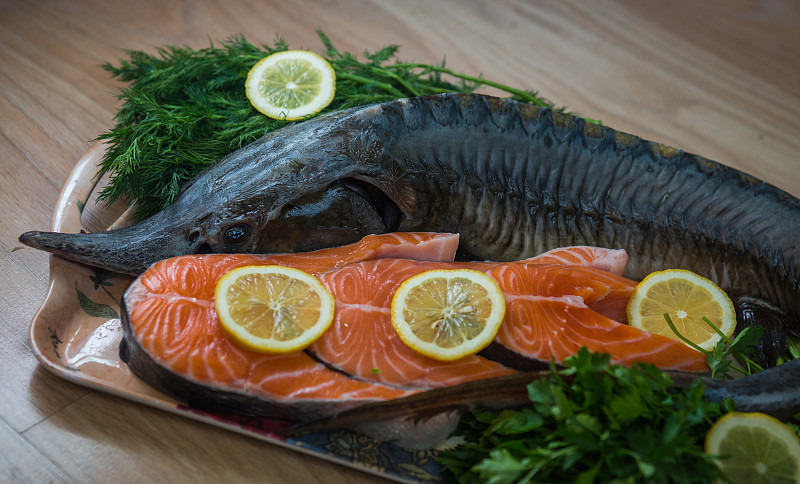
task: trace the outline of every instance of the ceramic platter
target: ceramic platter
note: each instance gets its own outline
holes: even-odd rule
[[[119,358],[118,351],[122,330],[119,315],[121,297],[134,278],[51,256],[49,288],[45,300],[31,322],[30,335],[33,349],[42,365],[58,376],[78,384],[236,432],[401,482],[438,482],[439,465],[433,459],[434,451],[411,451],[349,431],[304,435],[301,439],[289,438],[276,432],[288,425],[286,421],[241,418],[198,411],[155,390],[137,378]],[[99,144],[94,146],[80,159],[62,188],[54,212],[51,230],[61,232],[97,231],[124,225],[127,218],[126,207],[119,204],[107,207],[97,202],[96,198],[105,180],[94,177],[105,148]]]

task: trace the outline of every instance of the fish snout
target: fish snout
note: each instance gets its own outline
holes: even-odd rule
[[[40,235],[44,232],[38,231],[29,231],[22,234],[18,237],[18,241],[30,247],[39,249],[39,243]]]
[[[91,233],[67,233],[32,231],[21,234],[18,240],[29,247],[45,251],[70,260],[124,274],[137,275],[143,272],[152,264],[160,260],[189,253],[189,245],[185,238],[169,232],[152,230],[146,226],[140,225],[103,232]]]

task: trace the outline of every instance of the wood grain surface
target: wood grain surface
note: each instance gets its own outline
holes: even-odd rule
[[[0,482],[316,482],[357,484],[377,481],[373,476],[85,388],[53,376],[38,365],[27,340],[27,326],[47,293],[48,255],[22,246],[16,239],[23,231],[48,228],[60,185],[93,139],[110,126],[118,104],[115,94],[121,86],[98,66],[123,56],[125,49],[147,50],[166,45],[187,45],[198,48],[241,32],[253,43],[271,43],[278,34],[298,48],[322,49],[314,30],[322,28],[340,49],[357,52],[400,43],[400,59],[436,63],[445,59],[453,70],[485,76],[516,87],[534,89],[551,101],[618,129],[676,146],[746,171],[800,196],[800,3],[795,0],[721,0],[511,1],[368,1],[144,0],[24,1],[0,0],[0,278]]]

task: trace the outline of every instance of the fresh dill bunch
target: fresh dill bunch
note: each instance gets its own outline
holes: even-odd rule
[[[276,38],[273,45],[256,46],[246,41],[243,35],[231,36],[219,44],[196,50],[189,47],[161,47],[153,54],[140,51],[126,51],[127,58],[101,65],[112,76],[130,84],[117,95],[123,103],[115,117],[115,126],[95,139],[107,143],[107,150],[100,164],[100,173],[110,173],[110,182],[100,195],[108,203],[121,199],[136,204],[134,218],[141,220],[162,210],[175,200],[183,184],[226,155],[266,134],[292,122],[268,118],[252,107],[246,95],[244,85],[249,70],[261,59],[273,53],[290,49],[285,39]],[[354,54],[338,51],[324,32],[318,31],[325,50],[323,56],[335,70],[337,80],[334,100],[322,113],[413,96],[451,92],[470,93],[483,84],[507,91],[514,99],[562,111],[533,92],[523,91],[474,76],[457,73],[441,65],[398,62],[396,58],[399,46],[390,45],[373,52],[365,51],[361,60]]]
[[[142,219],[161,210],[172,202],[184,183],[228,153],[287,123],[265,117],[252,108],[242,88],[249,69],[264,56],[289,48],[280,38],[273,46],[255,47],[239,35],[228,39],[220,45],[197,50],[186,47],[158,48],[155,55],[139,51],[128,51],[128,59],[121,60],[117,66],[107,63],[101,66],[116,78],[132,83],[117,96],[124,102],[115,117],[115,126],[97,139],[109,144],[100,166],[101,171],[110,173],[110,182],[100,196],[107,201],[122,199],[137,203],[136,218]]]

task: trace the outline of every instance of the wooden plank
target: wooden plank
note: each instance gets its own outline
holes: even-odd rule
[[[800,83],[797,76],[797,67],[800,63],[800,51],[797,47],[800,43],[800,2],[737,0],[730,1],[722,8],[715,2],[699,2],[692,0],[673,0],[666,2],[655,0],[621,0],[621,4],[637,16],[647,18],[651,23],[732,65],[796,97],[800,95]]]
[[[0,393],[3,397],[0,401],[0,423],[18,432],[22,432],[44,419],[58,412],[88,392],[88,390],[52,375],[41,367],[33,356],[27,337],[9,324],[5,317],[0,317],[0,338],[4,343],[0,356]],[[3,476],[0,472],[0,482]]]
[[[14,430],[0,421],[0,478],[4,482],[19,484],[55,483],[68,481],[55,465],[49,461]]]
[[[26,154],[11,143],[3,142],[0,146],[0,157],[6,164],[0,177],[0,189],[5,213],[14,215],[0,217],[0,254],[0,271],[4,283],[0,285],[0,341],[5,342],[0,348],[0,408],[0,419],[9,427],[21,432],[65,407],[88,391],[56,377],[41,368],[33,354],[28,338],[29,323],[42,302],[47,290],[49,258],[38,251],[23,246],[17,239],[18,235],[31,228],[34,223],[49,226],[52,207],[61,182],[55,183],[44,173],[25,162]],[[10,115],[17,111],[7,109],[6,96],[0,95],[0,110]],[[29,190],[41,190],[39,195],[29,198]],[[0,131],[0,140],[8,141],[4,133]]]
[[[365,473],[356,471],[291,450],[105,394],[93,393],[25,432],[24,436],[74,482],[106,482],[111,475],[115,482],[146,482],[170,484],[177,482],[291,482],[343,484],[379,483],[387,481]]]

